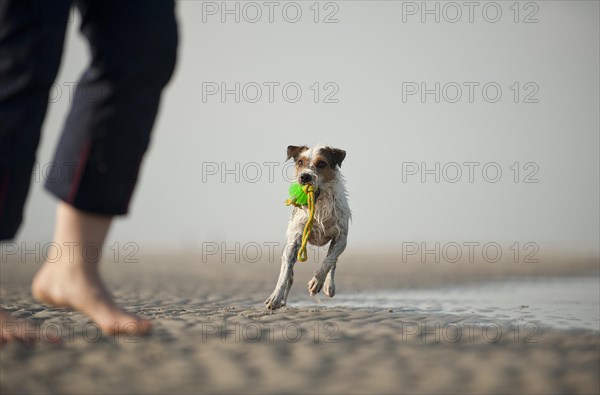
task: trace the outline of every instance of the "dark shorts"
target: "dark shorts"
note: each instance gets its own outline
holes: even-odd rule
[[[61,137],[45,181],[45,188],[60,199],[79,209],[106,215],[126,214],[136,182],[141,162],[148,146],[162,91],[172,74],[176,60],[178,37],[173,0],[80,0],[76,3],[81,15],[81,32],[89,42],[91,61],[75,88],[70,111]],[[22,222],[23,210],[29,187],[42,125],[46,111],[50,92],[59,68],[67,24],[70,19],[71,0],[0,0],[0,240],[13,238]]]

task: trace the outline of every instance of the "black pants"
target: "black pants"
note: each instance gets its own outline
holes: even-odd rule
[[[178,38],[173,0],[78,0],[77,5],[82,18],[81,31],[90,43],[91,63],[77,83],[71,109],[49,171],[45,172],[45,187],[57,197],[79,209],[106,215],[126,214],[137,177],[141,161],[147,148],[158,108],[162,89],[171,77],[174,68]],[[0,240],[14,237],[22,221],[23,209],[29,188],[38,143],[51,89],[59,67],[71,5],[71,0],[0,0]]]

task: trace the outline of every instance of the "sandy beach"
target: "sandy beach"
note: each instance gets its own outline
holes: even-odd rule
[[[44,1],[0,0],[0,335],[0,394],[600,394],[600,0],[494,1],[179,1]],[[291,271],[284,270],[276,293],[284,242],[295,248],[309,241],[308,262],[297,262],[286,307],[272,311],[264,307],[278,307]],[[335,261],[335,297],[309,295],[307,284],[324,260],[327,266],[312,283],[313,294],[323,284],[328,294]],[[301,210],[284,204],[296,189],[309,195],[314,195]],[[122,324],[136,322],[141,334],[130,333]],[[78,306],[83,312],[43,305],[40,300],[59,306]]]
[[[298,265],[288,307],[272,312],[265,310],[262,303],[272,290],[280,263],[264,261],[254,263],[203,259],[198,253],[141,255],[136,263],[104,262],[102,270],[118,302],[128,310],[154,319],[154,331],[147,337],[105,336],[80,313],[42,307],[31,298],[28,285],[39,263],[7,259],[1,266],[1,305],[9,311],[36,324],[31,335],[60,339],[60,344],[41,342],[28,347],[16,343],[3,346],[0,352],[0,389],[2,393],[69,393],[76,394],[121,393],[531,393],[598,393],[600,361],[598,319],[593,313],[580,321],[576,312],[565,315],[562,326],[554,325],[562,314],[558,310],[546,321],[534,312],[539,298],[508,303],[501,313],[495,311],[493,300],[487,311],[481,302],[459,309],[436,304],[439,292],[466,296],[462,288],[480,284],[513,284],[522,280],[553,284],[564,279],[593,279],[587,284],[598,284],[598,258],[570,258],[558,255],[532,264],[508,262],[439,263],[401,262],[393,252],[384,254],[350,253],[340,260],[336,281],[338,296],[310,298],[304,287],[316,265],[313,261]],[[408,292],[408,301],[390,299],[389,292]]]

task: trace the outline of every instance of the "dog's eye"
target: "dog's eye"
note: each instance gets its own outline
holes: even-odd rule
[[[317,168],[321,169],[326,167],[327,166],[326,162],[322,161],[319,161],[317,164]]]
[[[298,166],[302,166],[303,165],[303,161],[302,160],[298,160],[297,163]]]

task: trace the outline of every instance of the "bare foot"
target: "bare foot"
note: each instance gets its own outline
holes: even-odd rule
[[[15,341],[24,342],[25,340],[24,332],[22,328],[21,321],[17,319],[4,310],[0,308],[0,344]]]
[[[36,340],[35,336],[40,332],[35,330],[35,324],[26,320],[18,319],[13,316],[6,311],[0,308],[0,344],[11,342],[18,342],[26,344],[31,344]]]
[[[58,262],[54,263],[46,262],[35,276],[32,285],[32,293],[35,299],[47,305],[70,308],[84,313],[97,323],[104,332],[109,334],[122,333],[134,333],[140,335],[149,331],[151,327],[150,321],[126,312],[117,305],[101,280],[97,271],[90,266],[86,271],[86,266],[73,263]]]
[[[61,201],[57,209],[56,226],[52,248],[56,250],[48,254],[59,257],[57,261],[45,262],[34,278],[32,285],[32,294],[39,302],[58,307],[65,307],[80,311],[87,315],[98,324],[103,331],[110,334],[121,333],[145,334],[152,327],[149,321],[126,312],[117,306],[109,292],[104,285],[98,273],[99,253],[113,218],[79,210]],[[91,254],[83,247],[92,244],[99,246],[95,254]]]

